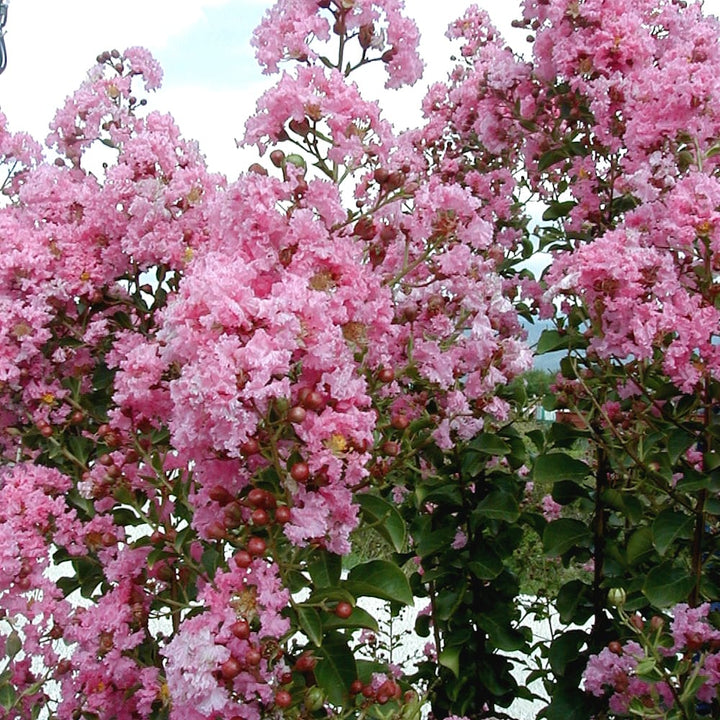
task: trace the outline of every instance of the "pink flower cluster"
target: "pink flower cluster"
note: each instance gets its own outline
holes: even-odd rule
[[[22,648],[9,659],[15,688],[24,693],[9,716],[28,717],[30,704],[49,703],[60,720],[82,714],[145,719],[167,711],[172,718],[261,718],[283,703],[298,674],[290,660],[302,643],[292,611],[288,570],[304,578],[316,553],[347,553],[359,516],[355,493],[374,486],[400,485],[421,444],[448,451],[493,423],[506,422],[511,408],[496,390],[532,364],[513,302],[519,286],[501,274],[505,252],[519,251],[514,177],[500,162],[472,169],[458,156],[435,161],[445,126],[470,95],[468,83],[421,132],[395,137],[376,104],[365,102],[346,77],[348,57],[333,66],[319,46],[334,37],[357,44],[357,68],[376,59],[387,67],[390,87],[415,82],[422,69],[416,53],[417,31],[398,0],[283,1],[269,12],[255,39],[266,68],[292,57],[301,65],[262,98],[245,140],[262,146],[294,140],[315,162],[322,180],[285,152],[270,155],[279,177],[257,168],[232,183],[208,172],[197,146],[183,138],[170,117],[145,110],[140,94],[159,85],[161,70],[144,50],[104,53],[82,87],[55,116],[47,143],[58,159],[47,163],[30,140],[0,127],[0,156],[18,165],[5,186],[12,202],[0,209],[0,375],[2,452],[7,467],[0,475],[0,599],[7,614],[0,633]],[[503,137],[501,112],[484,127],[477,117],[467,123],[492,147]],[[521,70],[494,76],[495,98],[527,80]],[[87,171],[88,154],[100,148],[109,161],[98,177]],[[511,59],[494,45],[485,62],[511,68]],[[43,682],[52,680],[60,687],[60,700],[44,695]],[[66,576],[48,579],[53,563]],[[406,430],[419,419],[417,436]]]
[[[281,676],[289,670],[279,650],[278,640],[289,630],[290,622],[279,614],[289,601],[289,592],[282,588],[276,568],[261,560],[257,560],[247,568],[240,568],[232,561],[228,570],[217,575],[212,586],[207,586],[201,594],[205,612],[185,619],[163,653],[166,658],[166,675],[169,695],[172,699],[171,718],[201,720],[208,717],[237,718],[256,720],[264,716],[263,706],[272,707],[274,695],[273,685],[277,686]]]
[[[677,706],[678,698],[691,702],[711,702],[716,696],[720,678],[720,656],[717,652],[720,642],[720,632],[708,622],[709,602],[693,608],[682,602],[672,609],[669,636],[666,643],[659,616],[651,621],[652,633],[643,637],[643,644],[631,640],[622,645],[618,642],[612,643],[596,655],[591,655],[583,677],[585,690],[598,697],[609,696],[609,709],[618,716],[633,716],[633,709],[642,706],[664,713]],[[700,680],[689,695],[684,692],[684,682],[693,682],[696,675]],[[658,653],[653,651],[653,643],[660,656],[667,658],[667,668],[656,667]],[[655,681],[649,678],[648,667],[654,668]],[[680,656],[684,663],[676,663]]]
[[[258,61],[268,73],[278,72],[278,63],[287,60],[314,62],[322,56],[329,64],[336,60],[329,57],[331,48],[317,50],[315,41],[323,41],[327,46],[332,34],[343,37],[336,68],[344,73],[351,62],[360,64],[381,58],[388,73],[387,87],[394,88],[413,84],[422,76],[423,64],[417,53],[419,34],[416,24],[403,14],[404,0],[331,0],[319,2],[315,0],[281,0],[267,11],[253,38]],[[344,55],[348,50],[347,39],[357,39],[358,59],[351,61]],[[328,13],[321,13],[318,9],[326,9]]]

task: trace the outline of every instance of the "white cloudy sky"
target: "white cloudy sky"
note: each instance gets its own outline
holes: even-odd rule
[[[249,42],[252,31],[273,0],[68,0],[10,0],[5,40],[8,54],[8,68],[0,77],[0,109],[6,114],[11,130],[25,130],[43,140],[54,111],[82,80],[97,54],[103,50],[138,45],[146,46],[159,59],[166,73],[162,91],[151,100],[153,108],[173,113],[185,135],[197,139],[212,168],[234,176],[248,165],[249,156],[236,150],[234,139],[241,136],[244,120],[253,110],[257,97],[271,81],[257,69]],[[423,38],[422,54],[428,62],[425,81],[444,78],[450,47],[443,35],[448,23],[463,12],[470,0],[405,0],[410,14],[417,19]],[[419,106],[422,88],[385,93],[381,100],[390,118],[400,124],[408,121],[408,110]],[[522,34],[509,29],[511,20],[518,15],[519,0],[478,0],[502,30],[515,33],[513,43],[523,44]],[[705,0],[707,11],[720,12],[720,0]],[[381,82],[371,84],[378,89]]]

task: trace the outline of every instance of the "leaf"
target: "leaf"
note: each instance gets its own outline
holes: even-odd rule
[[[328,588],[321,588],[313,592],[304,602],[308,605],[320,605],[326,603],[348,602],[353,605],[355,601],[355,597],[350,591],[343,587],[330,587]]]
[[[587,524],[579,520],[567,518],[561,518],[550,523],[544,528],[542,540],[545,554],[550,557],[561,556],[571,549],[579,547],[591,547],[593,539],[591,531]]]
[[[451,481],[438,483],[428,487],[423,500],[425,502],[431,502],[446,509],[453,507],[461,507],[463,503],[463,497],[460,488],[456,482]]]
[[[570,480],[559,480],[554,483],[552,487],[552,498],[561,505],[567,505],[580,498],[589,498],[589,493],[587,489],[577,482]]]
[[[514,495],[501,490],[496,490],[488,494],[478,505],[475,512],[477,514],[490,519],[502,520],[508,522],[513,522],[518,519],[520,511],[518,503]]]
[[[501,559],[491,547],[487,547],[473,557],[475,558],[466,564],[468,568],[478,579],[485,580],[491,580],[498,576],[502,571],[504,567]]]
[[[298,593],[310,585],[310,581],[305,574],[296,570],[288,570],[285,575],[285,580],[286,586],[292,594]]]
[[[355,499],[360,507],[363,518],[377,530],[382,537],[388,541],[397,552],[402,552],[405,548],[407,534],[405,522],[395,506],[379,496],[367,493],[357,495]]]
[[[574,623],[581,625],[592,615],[594,610],[592,602],[590,587],[580,580],[571,580],[561,587],[558,593],[557,604],[557,609],[561,619],[565,624]]]
[[[695,436],[681,428],[677,428],[670,432],[667,442],[667,448],[673,466],[678,460],[692,445],[696,440]]]
[[[586,720],[594,715],[593,709],[589,695],[578,688],[575,678],[569,678],[563,683],[557,683],[553,689],[552,701],[538,713],[538,719],[551,720]]]
[[[675,486],[676,492],[687,493],[696,493],[701,490],[710,488],[712,479],[710,472],[699,472],[693,469],[687,468],[683,472],[683,477],[678,480]]]
[[[568,200],[570,201],[556,202],[551,203],[543,213],[542,218],[545,221],[552,221],[566,216],[577,204],[574,200]]]
[[[448,548],[452,542],[457,530],[449,525],[445,525],[435,530],[432,529],[429,516],[422,516],[419,522],[415,524],[413,535],[415,542],[415,548],[419,556],[425,558]]]
[[[503,456],[508,454],[511,449],[509,444],[501,437],[494,433],[482,433],[469,442],[469,447],[475,450],[491,456]]]
[[[580,649],[586,640],[586,634],[581,630],[570,630],[560,634],[553,640],[548,653],[548,658],[551,667],[556,676],[560,676],[564,674],[567,665],[578,659]]]
[[[368,629],[374,632],[379,632],[379,627],[377,621],[369,612],[359,607],[355,607],[349,617],[345,619],[340,618],[333,614],[329,614],[324,620],[323,625],[325,629],[350,628],[361,628]]]
[[[542,172],[558,162],[567,159],[567,152],[561,148],[555,148],[544,153],[540,158],[538,162],[538,172]]]
[[[703,466],[706,471],[710,472],[720,467],[720,455],[714,450],[703,454]]]
[[[0,706],[6,710],[10,710],[16,702],[16,692],[13,686],[8,683],[4,683],[0,685]]]
[[[653,539],[653,544],[660,555],[663,556],[676,541],[682,539],[688,539],[692,537],[693,525],[693,517],[688,515],[668,509],[663,511],[654,519],[652,527]]]
[[[652,604],[661,608],[668,607],[687,600],[694,584],[692,577],[686,568],[676,567],[669,561],[653,568],[647,575],[642,589],[643,593]]]
[[[75,577],[62,576],[56,581],[56,585],[65,598],[80,587],[80,581]]]
[[[480,452],[472,450],[466,450],[462,452],[460,460],[461,473],[464,479],[469,480],[478,476],[487,462],[487,458]]]
[[[354,655],[348,647],[346,638],[339,633],[333,632],[327,636],[322,646],[313,650],[313,654],[318,660],[314,672],[317,683],[325,692],[330,703],[339,706],[343,704],[349,692],[350,684],[357,678],[357,672]]]
[[[69,435],[67,438],[69,449],[73,456],[79,460],[82,465],[86,464],[92,447],[91,442],[85,437],[74,435]]]
[[[8,636],[5,643],[5,651],[7,656],[12,659],[19,653],[22,648],[22,641],[16,630],[12,630]]]
[[[400,568],[392,562],[384,560],[373,560],[366,563],[357,565],[350,570],[347,581],[343,584],[347,590],[357,597],[364,596],[376,597],[382,599],[399,602],[405,605],[413,604],[413,595],[408,580]]]
[[[221,556],[219,552],[213,547],[207,547],[202,554],[201,559],[201,563],[210,578],[213,578],[220,562]]]
[[[342,569],[342,561],[339,555],[325,551],[317,551],[314,558],[308,564],[308,571],[314,583],[317,588],[325,588],[334,586],[338,584],[340,580]]]
[[[459,665],[461,648],[457,646],[447,646],[439,653],[438,660],[439,664],[448,669],[457,677],[459,677]]]
[[[508,613],[500,607],[491,612],[478,614],[477,619],[478,625],[487,632],[490,640],[496,649],[511,652],[519,651],[527,647],[527,640],[523,632],[511,626],[509,617],[500,617]]]
[[[387,665],[384,663],[372,660],[359,659],[356,659],[357,673],[357,679],[361,680],[364,684],[368,684],[372,682],[372,676],[377,673],[382,673],[387,671]]]
[[[653,538],[651,528],[645,526],[639,528],[632,533],[627,543],[626,554],[627,561],[630,566],[635,565],[653,551]]]
[[[580,481],[587,477],[591,472],[591,468],[584,462],[564,453],[554,453],[542,454],[537,457],[533,467],[533,477],[536,482],[549,484],[559,480],[571,480]]]
[[[436,592],[434,603],[434,616],[436,620],[447,621],[451,619],[458,609],[465,597],[466,591],[466,585],[461,583],[461,584],[443,588]]]
[[[297,604],[294,608],[296,612],[300,628],[312,643],[319,647],[322,643],[323,637],[323,625],[319,614],[314,607],[301,604]]]
[[[570,345],[570,337],[568,333],[561,333],[556,330],[547,329],[542,331],[536,347],[536,354],[541,355],[550,352],[567,349]]]

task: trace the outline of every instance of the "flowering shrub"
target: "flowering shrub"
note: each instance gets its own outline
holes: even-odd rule
[[[717,695],[719,657],[717,653],[720,632],[707,620],[711,605],[706,603],[694,608],[680,602],[674,607],[669,629],[665,620],[657,614],[647,622],[638,614],[628,615],[620,611],[624,622],[637,639],[622,643],[614,640],[598,654],[590,657],[584,676],[585,689],[597,696],[610,694],[609,707],[617,717],[695,717],[699,709],[701,715],[707,714]]]
[[[516,57],[475,5],[449,29],[461,57],[447,82],[428,89],[422,126],[399,135],[349,77],[370,63],[382,63],[391,89],[414,83],[422,72],[417,29],[398,0],[278,0],[253,36],[259,60],[269,74],[286,68],[247,124],[245,140],[267,158],[233,181],[209,172],[196,145],[184,139],[170,117],[145,108],[162,72],[143,49],[106,52],[52,123],[47,161],[35,142],[0,125],[0,153],[7,169],[1,210],[0,499],[1,717],[227,719],[277,717],[418,718],[428,706],[436,717],[495,717],[518,698],[537,699],[512,671],[532,649],[532,634],[522,626],[515,552],[529,531],[540,535],[547,555],[583,569],[552,598],[565,628],[540,648],[540,664],[529,677],[546,683],[545,718],[621,715],[651,701],[657,718],[704,703],[716,714],[713,626],[701,601],[717,599],[716,541],[718,352],[717,275],[717,24],[683,2],[637,2],[631,10],[607,0],[525,0],[523,20],[533,42],[532,62]],[[553,320],[536,351],[567,351],[547,405],[571,411],[576,421],[521,432],[514,420],[525,416],[522,374],[533,364],[521,318]],[[428,644],[414,668],[401,668],[361,651],[379,626],[362,604],[365,597],[388,601],[391,612],[421,602],[415,630]],[[629,611],[651,617],[674,605],[672,633],[702,633],[701,646],[684,636],[668,646],[657,627],[622,645],[604,603],[608,588],[622,589]],[[374,529],[387,544],[385,555],[342,567],[357,528]],[[536,280],[525,266],[538,249],[553,253],[552,265]],[[553,488],[538,507],[527,498],[528,480]],[[534,228],[529,213],[541,204],[543,223]]]

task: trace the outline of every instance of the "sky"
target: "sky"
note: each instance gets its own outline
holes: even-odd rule
[[[10,0],[5,35],[8,58],[7,70],[0,76],[0,110],[6,115],[11,131],[27,131],[42,142],[55,111],[82,81],[100,51],[138,46],[147,47],[162,64],[165,75],[162,90],[149,99],[151,108],[172,114],[186,137],[198,140],[212,170],[220,171],[233,178],[257,158],[254,151],[238,151],[235,140],[243,135],[244,123],[262,92],[272,84],[274,76],[262,76],[250,46],[250,35],[274,0],[59,0]],[[412,123],[428,83],[446,78],[452,47],[443,35],[450,21],[461,15],[471,0],[406,0],[407,13],[415,18],[421,30],[421,53],[427,64],[424,80],[414,88],[382,92],[383,77],[367,77],[362,89],[379,97],[386,116],[401,128]],[[510,20],[520,15],[520,0],[477,0],[515,48],[523,48],[525,32],[511,29]],[[705,0],[706,11],[720,14],[720,0]]]

